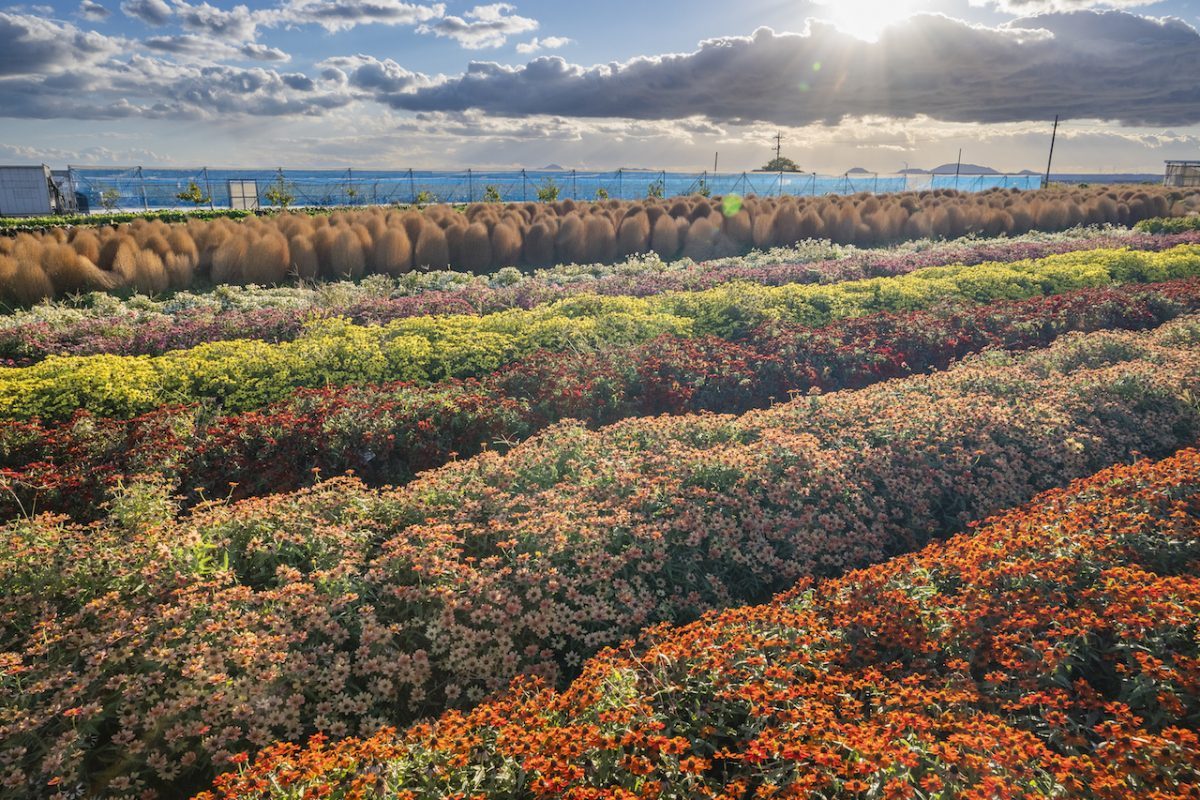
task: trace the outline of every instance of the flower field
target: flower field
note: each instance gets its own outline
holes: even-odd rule
[[[835,580],[801,582],[768,604],[721,611],[684,628],[655,628],[634,645],[590,659],[570,689],[559,694],[527,680],[501,698],[396,736],[388,731],[365,740],[272,747],[250,769],[223,778],[209,798],[358,797],[779,797],[996,798],[1005,797],[1192,798],[1200,784],[1200,742],[1195,731],[1200,664],[1194,625],[1200,612],[1200,583],[1197,579],[1200,452],[1187,450],[1160,462],[1112,468],[989,521],[980,530]]]
[[[979,239],[914,240],[875,249],[812,239],[746,255],[669,261],[652,254],[520,271],[417,272],[296,286],[226,286],[154,296],[77,295],[13,310],[0,330],[0,799],[503,798],[1200,798],[1200,645],[1196,531],[1200,425],[1200,232],[1185,221]],[[1102,190],[1082,196],[1107,213]]]

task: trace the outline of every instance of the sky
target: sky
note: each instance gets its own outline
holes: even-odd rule
[[[806,170],[838,175],[855,166],[883,173],[962,160],[1006,171],[1044,170],[1054,115],[1061,117],[1054,167],[1056,172],[1161,172],[1164,159],[1200,158],[1200,0],[686,0],[516,0],[510,3],[299,0],[241,3],[200,0],[69,0],[7,5],[0,0],[0,163],[199,167],[435,169],[540,167],[552,163],[579,169],[647,168],[740,171],[762,166],[773,154],[774,136],[783,134],[783,152]]]

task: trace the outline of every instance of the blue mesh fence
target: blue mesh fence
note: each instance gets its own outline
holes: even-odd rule
[[[951,188],[972,192],[996,188],[1038,189],[1039,175],[892,175],[861,173],[832,176],[809,173],[685,173],[661,171],[625,170],[602,172],[566,171],[468,171],[269,170],[200,168],[180,169],[70,167],[68,184],[76,194],[81,208],[94,212],[108,210],[228,208],[231,203],[229,181],[255,181],[260,207],[278,206],[280,198],[290,198],[291,205],[314,207],[427,203],[466,203],[490,200],[504,202],[537,202],[552,198],[585,201],[608,198],[629,200],[695,194],[787,195],[808,196]]]

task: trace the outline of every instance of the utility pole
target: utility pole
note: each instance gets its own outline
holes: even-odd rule
[[[955,189],[957,190],[959,182],[959,177],[961,166],[961,161],[962,149],[960,148],[958,152],[958,156],[956,165],[955,180]]]
[[[718,167],[719,151],[714,153],[714,175],[718,172]]]
[[[1056,139],[1057,128],[1059,120],[1059,115],[1056,114],[1052,134],[1052,138],[1046,172],[1043,182],[1043,188],[1047,188],[1050,180],[1050,174],[1054,148]]]

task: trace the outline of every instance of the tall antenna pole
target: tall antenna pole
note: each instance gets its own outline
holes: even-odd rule
[[[781,156],[781,148],[783,136],[782,132],[777,132],[776,136],[774,137],[776,142],[776,159],[779,159]]]
[[[719,151],[714,153],[714,175],[718,172],[718,167]]]
[[[1054,148],[1056,138],[1057,128],[1059,120],[1059,115],[1056,115],[1055,117],[1049,156],[1045,176],[1043,182],[1043,188],[1047,188],[1050,180],[1050,174]]]

